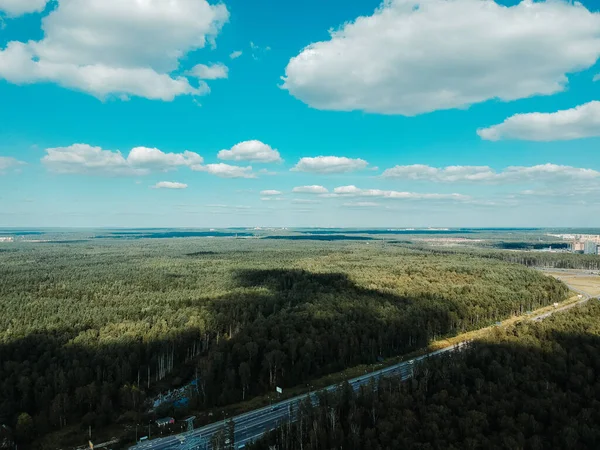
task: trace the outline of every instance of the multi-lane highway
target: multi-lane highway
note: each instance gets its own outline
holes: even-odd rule
[[[307,398],[308,394],[306,394],[237,416],[232,418],[235,425],[235,448],[242,448],[248,443],[255,440],[267,432],[275,428],[281,423],[295,417],[295,409],[300,401]],[[213,435],[226,427],[226,422],[220,421],[187,433],[142,442],[130,448],[130,450],[185,450],[190,449],[207,450],[211,449],[210,442]],[[371,380],[388,375],[400,375],[404,380],[411,377],[414,364],[421,360],[455,350],[463,346],[464,342],[413,359],[366,374],[348,381],[355,391],[362,385],[368,384]],[[581,294],[582,298],[577,302],[534,316],[530,316],[528,320],[538,321],[546,318],[553,314],[582,304],[591,298],[590,294],[572,286],[568,286],[574,291]],[[317,396],[314,392],[309,396],[313,402],[317,402]],[[330,391],[338,388],[338,384],[323,389]]]
[[[294,418],[296,407],[300,401],[306,399],[309,394],[304,394],[284,401],[231,418],[235,425],[235,448],[243,448],[248,443],[255,440],[267,432],[275,428],[281,423]],[[132,450],[170,450],[197,449],[201,450],[210,449],[210,442],[213,435],[226,427],[226,422],[220,421],[195,430],[190,432],[142,442],[129,448]],[[414,364],[423,359],[446,353],[461,347],[465,343],[460,343],[389,367],[368,373],[363,376],[349,380],[350,384],[356,391],[361,385],[365,385],[382,376],[399,375],[404,379],[411,378]],[[330,391],[338,388],[338,385],[332,385],[322,390]],[[313,402],[317,401],[317,393],[311,393],[310,397]]]

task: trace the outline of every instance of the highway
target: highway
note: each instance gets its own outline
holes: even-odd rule
[[[313,392],[276,403],[270,406],[259,409],[231,418],[235,425],[235,448],[243,448],[245,444],[253,441],[272,429],[276,428],[279,424],[295,417],[295,410],[299,402],[309,396],[313,402],[317,403],[317,394]],[[142,442],[129,448],[132,450],[186,450],[190,449],[211,450],[210,442],[213,435],[226,426],[226,421],[220,421],[190,432]],[[457,349],[466,344],[466,341],[455,345],[423,355],[419,357],[360,376],[348,381],[355,391],[362,385],[366,385],[371,381],[383,376],[394,375],[399,375],[405,380],[411,377],[414,364],[426,358],[433,357]],[[529,317],[528,320],[540,321],[557,312],[569,309],[587,302],[593,296],[566,283],[570,289],[582,295],[582,299],[577,302],[566,305],[538,315]],[[321,390],[331,391],[337,389],[339,385],[333,385]]]
[[[295,410],[299,402],[305,399],[310,395],[311,400],[316,404],[318,395],[314,392],[276,403],[270,406],[259,409],[231,418],[235,425],[235,448],[243,448],[245,444],[254,441],[265,433],[275,428],[281,423],[295,417]],[[223,420],[190,432],[141,442],[131,447],[130,450],[167,450],[176,449],[181,450],[188,449],[209,450],[212,436],[217,432],[225,427],[227,423]],[[460,343],[401,363],[378,370],[350,380],[350,384],[354,390],[358,390],[361,385],[367,385],[371,380],[375,380],[383,376],[400,375],[404,380],[412,377],[412,368],[415,363],[426,358],[436,356],[459,348],[465,344]],[[331,391],[337,389],[339,385],[332,385],[320,391]]]

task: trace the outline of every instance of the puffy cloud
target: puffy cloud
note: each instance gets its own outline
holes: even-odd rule
[[[600,172],[590,169],[552,164],[551,163],[533,166],[511,166],[499,172],[487,166],[450,166],[442,168],[437,168],[425,165],[396,166],[384,171],[381,177],[413,180],[422,180],[438,182],[508,183],[523,182],[534,182],[585,181],[600,178]]]
[[[0,0],[0,10],[5,12],[12,17],[16,17],[24,14],[43,11],[45,7],[49,0]]]
[[[243,167],[230,165],[222,163],[217,164],[197,165],[192,167],[193,170],[206,172],[213,175],[224,178],[256,178],[256,175],[252,171],[252,166]]]
[[[177,182],[173,182],[163,181],[164,182],[159,182],[154,185],[153,188],[158,189],[185,189],[189,186],[186,184]]]
[[[562,110],[552,113],[537,113],[517,114],[510,117],[500,124],[477,130],[478,135],[485,140],[497,141],[503,139],[511,139],[533,141],[550,141],[569,140],[600,136],[600,101],[594,101],[566,110]]]
[[[260,192],[260,195],[265,196],[275,196],[282,195],[282,192],[277,190],[264,190]]]
[[[316,109],[349,111],[360,110],[374,113],[412,115],[443,109],[458,108],[495,98],[507,101],[538,95],[550,95],[564,90],[568,82],[566,75],[592,66],[600,55],[600,13],[589,11],[578,2],[525,0],[516,6],[507,7],[490,0],[387,0],[370,16],[360,17],[331,32],[330,40],[310,44],[286,66],[283,86],[290,94]]]
[[[181,153],[165,153],[158,149],[154,148],[137,147],[132,149],[127,159],[128,163],[135,167],[145,168],[159,170],[166,170],[180,166],[186,166],[190,167],[195,165],[202,164],[203,158],[196,153],[188,151]]]
[[[599,81],[600,81],[600,74],[596,74],[593,78],[593,80],[594,82]]]
[[[17,160],[16,158],[10,157],[6,157],[0,156],[0,174],[3,174],[7,172],[11,169],[13,169],[26,164],[25,162]]]
[[[187,94],[198,95],[206,94],[209,90],[204,82],[195,87],[184,76],[170,76],[178,68],[180,58],[190,51],[204,47],[207,41],[214,43],[214,39],[228,18],[228,11],[223,4],[211,5],[204,0],[172,0],[168,2],[158,0],[136,1],[110,0],[59,0],[58,5],[42,22],[44,37],[41,41],[20,42],[11,40],[0,54],[0,77],[17,84],[44,82],[54,82],[62,86],[80,90],[101,98],[111,95],[126,96],[133,95],[151,99],[170,100],[179,95]]]
[[[124,175],[144,175],[153,171],[164,171],[171,170],[180,166],[194,166],[202,163],[203,159],[200,155],[187,151],[180,154],[176,153],[165,153],[155,148],[137,147],[131,150],[126,159],[120,151],[105,150],[99,147],[94,147],[87,144],[75,144],[67,147],[50,148],[46,149],[47,155],[42,158],[42,162],[51,172],[67,174],[83,173],[113,176]]]
[[[326,194],[329,192],[325,187],[318,185],[310,185],[308,186],[301,186],[293,188],[292,192],[295,193],[299,193],[320,194]]]
[[[294,168],[290,170],[295,171],[317,173],[323,174],[344,173],[365,169],[368,165],[368,162],[362,159],[353,159],[345,157],[327,156],[320,156],[316,157],[307,157],[301,158]]]
[[[257,162],[264,163],[278,162],[282,161],[279,152],[263,142],[256,140],[251,140],[238,143],[229,150],[221,150],[218,154],[218,158],[224,160]]]
[[[236,59],[242,56],[243,51],[237,50],[239,51],[234,51],[229,55],[230,59]]]
[[[342,186],[334,189],[334,194],[339,197],[371,197],[388,199],[411,200],[446,200],[465,201],[470,199],[471,197],[465,195],[454,193],[449,194],[431,193],[426,193],[404,192],[390,190],[368,189],[362,189],[350,184],[349,186]]]
[[[186,73],[189,75],[201,79],[207,80],[222,79],[228,78],[228,67],[221,63],[217,63],[209,65],[199,64],[195,66],[190,70]]]

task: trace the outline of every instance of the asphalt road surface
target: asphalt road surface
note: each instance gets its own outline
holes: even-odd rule
[[[231,418],[235,425],[235,448],[244,448],[245,444],[249,443],[259,438],[267,432],[277,427],[279,424],[295,417],[295,411],[298,403],[309,395],[312,401],[317,402],[316,392],[296,397]],[[226,421],[220,421],[195,430],[191,432],[141,442],[134,446],[130,447],[130,450],[210,450],[210,443],[212,436],[226,426]],[[412,369],[415,363],[421,360],[455,350],[465,344],[464,342],[419,357],[360,376],[348,381],[355,391],[362,385],[366,385],[371,381],[383,376],[399,375],[404,379],[409,379],[412,375]],[[576,288],[569,286],[574,291],[579,293],[584,297],[579,301],[530,318],[530,320],[539,321],[544,319],[559,311],[563,311],[582,304],[590,299],[590,295]],[[337,389],[339,385],[333,385],[323,389],[329,391]]]
[[[312,393],[296,397],[231,418],[235,425],[235,448],[243,448],[245,444],[254,441],[267,432],[275,428],[281,423],[295,417],[295,411],[299,402],[309,396],[313,402],[317,403],[317,393]],[[226,421],[220,421],[195,430],[191,432],[141,442],[134,446],[130,447],[130,450],[165,450],[176,449],[181,450],[188,449],[209,450],[212,436],[226,426]],[[404,379],[410,378],[415,363],[426,358],[446,353],[461,347],[465,343],[461,343],[391,366],[378,370],[350,380],[348,381],[355,391],[362,385],[367,385],[371,380],[375,380],[382,376],[399,375]],[[321,390],[331,391],[337,389],[339,385],[333,385]]]

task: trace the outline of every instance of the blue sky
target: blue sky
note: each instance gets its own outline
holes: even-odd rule
[[[577,5],[560,1],[531,3],[458,0],[327,1],[281,2],[229,0],[219,4],[196,0],[0,0],[0,226],[146,226],[150,227],[301,226],[597,226],[600,209],[600,81],[593,81],[600,72],[600,3],[590,0]]]

